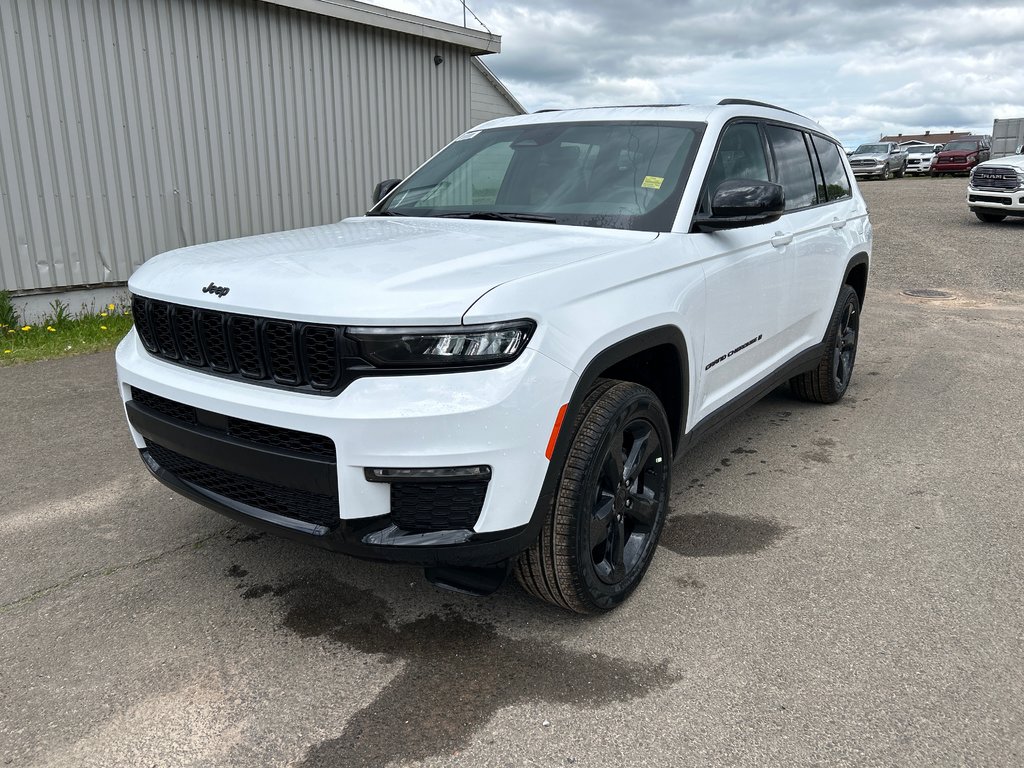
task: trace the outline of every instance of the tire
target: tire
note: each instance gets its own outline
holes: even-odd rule
[[[625,600],[640,582],[653,557],[667,515],[671,473],[671,434],[664,409],[654,392],[638,384],[600,379],[587,395],[573,429],[573,436],[553,503],[537,541],[519,557],[513,569],[520,584],[533,596],[577,613],[598,613],[611,610]]]
[[[999,214],[975,211],[975,215],[980,221],[988,223],[996,223],[1002,221],[1006,218],[1006,214]]]
[[[906,167],[905,165],[901,167],[901,169],[894,175],[898,178],[902,178],[905,176],[906,172]]]
[[[826,341],[826,349],[818,364],[811,370],[790,379],[790,388],[794,395],[801,400],[828,404],[835,403],[843,397],[851,380],[859,336],[860,303],[856,291],[848,285],[844,285],[840,293],[831,319]]]
[[[891,169],[887,164],[882,173],[881,178],[883,180],[890,180],[893,174]]]

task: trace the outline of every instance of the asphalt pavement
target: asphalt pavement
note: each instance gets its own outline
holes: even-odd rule
[[[976,221],[963,204],[964,179],[905,179],[861,184],[871,206],[877,244],[853,383],[845,399],[833,407],[800,404],[780,389],[704,441],[674,467],[672,515],[645,583],[625,605],[606,617],[580,618],[531,600],[513,582],[485,600],[434,590],[414,568],[360,562],[259,534],[175,495],[148,476],[127,436],[110,353],[0,368],[0,764],[22,766],[602,766],[1016,766],[1024,764],[1024,582],[1022,391],[1024,384],[1024,220],[989,226]],[[912,299],[901,291],[922,288],[949,291],[951,300]]]

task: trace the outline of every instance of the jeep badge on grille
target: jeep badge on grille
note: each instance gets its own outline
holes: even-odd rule
[[[202,288],[202,292],[213,294],[219,297],[224,297],[231,290],[227,287],[216,286],[212,281],[208,286]]]

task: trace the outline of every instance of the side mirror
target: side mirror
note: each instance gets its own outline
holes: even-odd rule
[[[733,179],[722,182],[715,191],[711,206],[711,214],[697,219],[694,224],[698,230],[706,232],[752,226],[769,223],[778,220],[785,211],[785,194],[782,186],[771,182]]]
[[[1024,145],[1018,145],[1015,150],[1015,154],[1019,155],[1024,154]]]
[[[401,183],[402,179],[393,178],[379,182],[374,188],[371,198],[371,207],[376,205],[394,189],[397,185]]]

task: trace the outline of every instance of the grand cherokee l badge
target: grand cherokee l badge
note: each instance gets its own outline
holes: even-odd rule
[[[227,287],[216,286],[212,281],[208,286],[202,288],[202,292],[213,294],[219,297],[224,297],[231,290]]]

